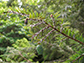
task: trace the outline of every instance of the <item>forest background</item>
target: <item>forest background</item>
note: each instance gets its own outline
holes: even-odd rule
[[[0,0],[0,63],[26,63],[24,62],[31,63],[84,63],[84,0],[10,0],[6,1]]]

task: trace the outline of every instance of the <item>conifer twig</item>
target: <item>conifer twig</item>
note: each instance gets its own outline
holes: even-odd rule
[[[19,52],[20,56],[24,58],[28,63],[33,63],[31,62],[27,59],[24,57],[23,56],[21,53],[22,52]]]
[[[84,52],[83,54],[74,60],[73,59],[72,63],[79,59],[83,56],[84,56]]]
[[[29,15],[22,13],[12,11],[8,11],[3,13],[11,13],[21,15],[29,16]]]
[[[47,23],[45,23],[55,30],[65,36],[73,40],[74,40],[79,43],[83,45],[84,45],[84,43],[74,38],[69,36],[62,32],[61,32],[57,29],[53,27]]]
[[[46,26],[46,27],[42,29],[33,35],[32,38],[33,38],[39,34],[41,32],[50,27],[48,26]]]
[[[43,22],[39,22],[41,23],[37,23],[35,24],[29,26],[32,27],[32,28],[38,25],[43,24]]]
[[[55,25],[55,21],[53,15],[51,14],[50,16],[53,22],[53,26],[56,27]]]
[[[53,29],[60,33],[68,38],[69,38],[76,41],[77,42],[83,45],[84,45],[84,43],[74,38],[69,36],[62,32],[61,32],[56,28],[52,26],[46,22],[42,20],[35,19],[31,19],[33,20],[42,21],[47,25]],[[31,20],[30,18],[29,20]]]
[[[48,37],[54,30],[55,29],[52,30],[43,38],[38,42],[40,43]]]
[[[28,20],[41,21],[42,21],[47,25],[53,29],[60,33],[68,38],[69,38],[83,45],[84,45],[84,43],[74,38],[69,36],[62,32],[61,32],[56,28],[52,26],[46,22],[41,19],[29,19],[28,17]],[[8,12],[16,14],[24,15],[27,16],[25,15],[29,16],[29,15],[16,12],[12,11],[8,11]],[[54,15],[50,16],[52,17]],[[5,12],[4,11],[4,13],[5,13]],[[53,18],[54,18],[55,17],[53,17]]]

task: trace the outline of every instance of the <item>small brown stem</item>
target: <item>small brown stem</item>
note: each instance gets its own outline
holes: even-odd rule
[[[73,59],[72,63],[79,59],[83,56],[84,56],[84,52],[83,54],[74,60]]]
[[[43,38],[38,42],[40,43],[50,35],[54,30],[55,29],[52,30]]]
[[[23,56],[21,53],[22,52],[19,52],[20,56],[24,58],[28,63],[33,63],[31,62],[27,59],[24,57]]]
[[[50,16],[53,22],[53,26],[56,27],[55,24],[55,20],[52,14]]]
[[[41,32],[50,27],[48,26],[46,26],[46,27],[42,29],[33,35],[32,38],[33,38],[39,34]]]
[[[12,11],[8,11],[3,13],[11,13],[21,15],[29,16],[29,15],[22,13]]]
[[[78,40],[67,35],[61,32],[57,29],[53,27],[50,25],[50,27],[56,30],[56,31],[69,38],[76,41],[77,42],[83,45],[84,45],[84,43]]]

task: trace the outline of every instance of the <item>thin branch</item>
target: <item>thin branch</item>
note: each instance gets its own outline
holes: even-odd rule
[[[61,33],[63,30],[63,24],[61,24],[60,31]]]
[[[73,59],[72,63],[79,59],[83,56],[84,56],[84,52],[83,54],[74,60]]]
[[[43,38],[38,42],[40,43],[48,37],[54,30],[55,29],[52,30]]]
[[[20,56],[24,58],[28,63],[33,63],[31,62],[27,59],[24,57],[23,56],[19,51]]]
[[[29,16],[29,15],[22,13],[12,11],[8,11],[3,13],[11,13],[21,15]]]
[[[62,42],[66,40],[67,39],[69,39],[65,37],[61,40],[59,41]]]
[[[80,22],[79,24],[84,24],[84,22]]]
[[[36,19],[26,18],[26,19],[34,21],[37,21],[45,23],[46,22],[41,19]]]
[[[50,25],[49,26],[58,32],[67,37],[71,39],[76,41],[77,42],[83,45],[84,45],[84,43],[78,40],[67,35],[61,32],[57,29],[53,27]]]
[[[58,37],[56,36],[60,34],[61,33],[56,33],[53,37],[52,40],[56,37]]]
[[[51,14],[50,16],[53,22],[53,26],[56,27],[55,25],[55,21],[53,15]]]
[[[39,34],[41,32],[50,27],[48,26],[46,26],[46,27],[42,29],[33,35],[32,38],[33,38]]]
[[[39,22],[41,23],[37,23],[35,24],[29,26],[32,27],[32,28],[41,24],[43,24],[43,22]]]
[[[61,59],[57,60],[53,60],[48,62],[50,63],[59,62],[57,63],[61,62],[61,63],[67,60],[65,59],[63,60]]]

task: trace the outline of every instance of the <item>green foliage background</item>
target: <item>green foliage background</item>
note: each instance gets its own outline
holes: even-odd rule
[[[51,28],[49,28],[38,34],[40,35],[37,36],[33,38],[35,39],[31,39],[31,38],[35,33],[39,31],[45,27],[47,26],[44,24],[43,23],[34,27],[30,27],[30,25],[32,26],[37,23],[38,23],[37,21],[29,20],[28,21],[28,25],[25,25],[24,22],[26,18],[37,19],[42,19],[46,21],[48,23],[53,26],[52,19],[51,20],[50,16],[52,13],[56,22],[55,25],[58,30],[61,30],[61,26],[63,30],[62,32],[69,36],[74,37],[74,34],[76,39],[82,42],[84,42],[84,27],[83,29],[84,25],[84,8],[83,10],[84,5],[84,1],[82,0],[72,0],[74,1],[68,0],[21,0],[20,2],[17,0],[11,0],[7,1],[0,1],[0,55],[1,53],[0,58],[1,56],[0,62],[5,63],[5,62],[9,62],[14,63],[14,62],[18,63],[27,62],[28,59],[29,61],[34,62],[33,58],[34,59],[36,59],[37,63],[41,60],[34,58],[40,56],[36,55],[37,51],[36,48],[38,44],[38,43],[41,39],[45,37],[45,35],[53,29]],[[71,62],[81,55],[83,54],[84,50],[84,46],[80,44],[75,41],[70,39],[55,31],[52,32],[46,39],[42,41],[40,45],[43,47],[43,55],[42,53],[44,59],[43,60],[44,63],[48,62],[61,63],[67,63]],[[7,13],[7,11],[12,11],[20,13],[27,14],[28,16],[11,13]],[[75,61],[74,63],[83,63],[83,61],[84,57],[79,58],[81,59]],[[22,56],[18,53],[20,52],[22,55]],[[27,60],[24,59],[25,57]],[[22,6],[21,4],[22,2]]]

